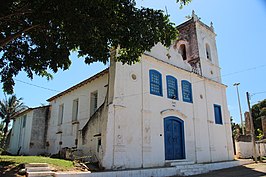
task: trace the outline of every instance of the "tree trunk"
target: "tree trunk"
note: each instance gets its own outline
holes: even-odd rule
[[[8,130],[8,126],[10,122],[10,120],[6,120],[5,122],[5,126],[3,132],[4,132],[3,137],[1,144],[1,147],[4,148],[5,148],[6,141],[6,137]]]

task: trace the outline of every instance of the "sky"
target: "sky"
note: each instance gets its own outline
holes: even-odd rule
[[[192,9],[201,19],[201,21],[208,25],[212,22],[215,30],[219,61],[221,69],[222,81],[227,86],[227,101],[230,114],[235,122],[239,123],[240,119],[236,88],[233,84],[239,82],[239,92],[241,107],[243,113],[248,110],[246,96],[246,92],[251,93],[251,106],[266,98],[266,19],[266,0],[194,0],[188,5],[180,9],[175,0],[137,0],[137,6],[149,7],[166,11],[170,16],[170,20],[177,25],[185,21],[187,16],[191,15]],[[74,52],[70,57],[73,62],[69,70],[59,72],[53,75],[53,80],[49,81],[36,75],[32,81],[26,77],[25,73],[20,73],[15,79],[16,84],[14,88],[17,97],[22,97],[25,104],[30,107],[36,107],[42,104],[48,104],[46,100],[60,92],[84,80],[109,66],[99,63],[95,63],[90,65],[86,65],[82,58],[78,58]],[[0,99],[4,98],[3,92],[0,92]]]

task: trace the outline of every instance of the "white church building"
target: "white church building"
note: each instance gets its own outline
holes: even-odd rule
[[[53,154],[57,153],[63,148],[69,148],[76,147],[82,154],[92,156],[104,169],[117,169],[154,167],[171,165],[172,162],[186,162],[199,163],[225,161],[233,160],[233,149],[230,119],[226,97],[226,86],[222,84],[214,30],[212,24],[208,26],[201,22],[194,13],[191,19],[181,24],[177,28],[180,34],[179,38],[168,49],[160,44],[155,45],[149,52],[145,52],[138,63],[133,65],[124,65],[112,59],[117,54],[117,50],[113,51],[109,68],[46,100],[50,103],[50,110],[49,117],[46,122],[45,147],[47,153]]]

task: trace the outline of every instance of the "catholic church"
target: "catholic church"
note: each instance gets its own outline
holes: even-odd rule
[[[201,163],[233,160],[233,149],[230,119],[226,97],[226,86],[222,83],[214,30],[213,25],[207,26],[193,13],[191,18],[178,26],[179,37],[168,49],[158,42],[151,50],[144,53],[139,62],[133,65],[124,65],[112,59],[119,53],[114,49],[111,54],[110,67],[48,99],[49,106],[33,109],[20,113],[16,119],[11,133],[9,151],[16,154],[19,149],[19,154],[34,155],[41,153],[55,154],[66,148],[75,148],[83,156],[90,156],[92,161],[97,161],[104,169],[119,169],[142,168],[164,166],[182,162]],[[23,130],[23,141],[19,145],[15,139],[17,132]],[[33,112],[42,108],[41,115],[37,111],[35,118]],[[40,121],[37,127],[36,116]],[[42,138],[41,145],[38,139]]]

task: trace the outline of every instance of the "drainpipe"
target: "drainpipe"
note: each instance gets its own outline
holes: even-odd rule
[[[195,163],[197,163],[197,151],[196,138],[196,134],[195,129],[196,131],[195,126],[195,111],[194,107],[195,109],[195,104],[193,104],[193,124],[194,132],[193,130],[194,134],[194,139],[195,153]],[[192,73],[190,73],[190,79],[191,83],[192,81],[191,77]],[[193,88],[192,90],[192,95],[193,93]]]
[[[143,96],[144,98],[143,78],[143,60],[141,60],[140,64],[141,62],[141,86],[142,98],[141,96],[142,101],[142,105],[141,118],[141,138],[142,136],[141,140],[142,138],[141,146],[142,162],[141,167],[143,168],[144,164],[143,160],[144,161],[143,143],[144,145],[143,140],[144,140],[143,136],[144,134],[143,131],[143,126],[144,128],[143,123],[144,119],[143,121],[144,115],[144,100]]]
[[[210,127],[209,123],[210,124],[209,120],[208,107],[207,90],[206,92],[206,80],[204,80],[204,84],[205,96],[206,101],[205,104],[206,102],[207,116],[207,120],[208,134],[209,148],[210,158],[210,162],[212,162],[212,158],[211,147],[210,132],[210,128],[209,125]]]

